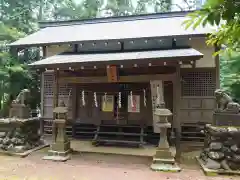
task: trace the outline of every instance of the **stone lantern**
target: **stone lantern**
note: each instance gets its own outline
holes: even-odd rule
[[[48,152],[48,156],[46,156],[42,159],[50,160],[59,161],[65,161],[69,159],[71,157],[69,156],[70,150],[70,142],[67,137],[66,134],[66,128],[67,114],[68,110],[63,101],[60,101],[60,105],[53,110],[54,114],[55,114],[55,118],[53,121],[53,129],[52,135],[53,137],[51,146],[50,144],[50,149]]]
[[[153,162],[151,166],[152,171],[153,170],[160,171],[167,171],[176,172],[180,171],[180,168],[176,165],[173,153],[171,152],[167,138],[167,129],[170,128],[171,128],[171,124],[168,121],[168,117],[172,116],[172,112],[168,109],[165,108],[165,103],[163,102],[158,105],[157,106],[155,110],[155,114],[157,118],[156,125],[160,130],[160,137],[159,144],[157,148],[155,156],[153,158]]]

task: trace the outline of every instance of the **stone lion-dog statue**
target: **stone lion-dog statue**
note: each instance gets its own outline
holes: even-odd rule
[[[23,89],[23,91],[22,89],[18,95],[14,101],[13,99],[13,103],[15,104],[18,104],[27,105],[29,97],[30,97],[30,91],[27,89]]]
[[[217,112],[225,112],[238,114],[240,111],[240,105],[238,103],[234,102],[232,98],[224,91],[220,89],[216,89],[218,90],[215,90],[214,94],[216,99],[217,107],[216,113]]]

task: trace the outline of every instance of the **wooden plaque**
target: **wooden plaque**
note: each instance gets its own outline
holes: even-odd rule
[[[111,82],[118,82],[118,74],[117,67],[113,65],[109,66],[107,69],[107,73],[108,81]]]

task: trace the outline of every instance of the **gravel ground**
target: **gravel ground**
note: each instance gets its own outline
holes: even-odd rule
[[[184,168],[182,172],[178,173],[174,173],[154,172],[149,169],[149,165],[151,164],[151,159],[145,158],[112,155],[90,154],[74,154],[71,160],[64,162],[54,162],[41,160],[45,153],[37,152],[25,158],[12,157],[6,156],[0,156],[0,180],[70,180],[123,180],[127,179],[136,180],[145,180],[149,179],[154,180],[231,180],[240,179],[240,177],[226,177],[221,176],[213,177],[206,177],[197,165],[190,165],[181,166]]]

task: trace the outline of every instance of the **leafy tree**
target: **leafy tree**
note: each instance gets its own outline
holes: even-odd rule
[[[6,45],[7,44],[18,39],[23,36],[36,30],[37,24],[37,11],[39,2],[35,0],[26,1],[26,0],[15,1],[17,0],[6,0],[1,2],[1,7],[0,38],[0,107],[2,116],[7,116],[10,103],[23,88],[27,88],[31,90],[34,94],[39,93],[38,86],[39,88],[38,77],[29,72],[27,65],[28,62],[36,60],[38,56],[39,50],[31,48],[26,50],[22,50],[18,58],[11,55],[10,50]],[[33,96],[32,103],[32,108],[35,108],[40,102],[38,98],[39,96]],[[29,52],[24,54],[23,52]]]
[[[199,26],[200,25],[206,26],[208,24],[214,26],[214,25],[218,27],[216,32],[214,32],[209,36],[209,40],[207,42],[208,44],[213,45],[224,45],[226,46],[225,50],[227,50],[231,52],[234,51],[239,51],[240,43],[240,1],[236,0],[208,0],[204,5],[202,9],[195,12],[189,14],[190,19],[186,21],[185,20],[186,28],[192,27],[195,28]]]
[[[230,57],[226,54],[222,55],[221,58],[220,64],[221,70],[220,79],[221,77],[221,87],[228,91],[229,92],[234,96],[234,98],[240,101],[240,54],[238,53],[233,53]]]
[[[153,0],[154,12],[167,12],[171,11],[172,0]]]
[[[111,15],[109,16],[121,16],[132,15],[134,11],[134,8],[131,0],[107,0],[106,6],[102,9],[105,10]]]
[[[137,5],[135,9],[135,14],[143,14],[147,12],[148,12],[149,1],[147,0],[138,0],[137,3]]]
[[[221,65],[221,86],[231,92],[236,99],[240,99],[240,46],[240,0],[208,0],[205,4],[202,9],[195,12],[189,14],[190,19],[185,22],[187,28],[191,27],[195,28],[201,25],[205,26],[209,24],[217,27],[217,30],[210,35],[207,41],[208,45],[215,45],[219,46],[224,45],[224,47],[218,52],[214,55],[220,54],[221,56],[220,67]]]
[[[97,17],[103,4],[103,0],[84,0],[80,3],[76,3],[76,2],[72,0],[67,0],[69,1],[65,1],[65,2],[61,7],[57,8],[55,12],[54,13],[55,18],[58,19],[80,19],[93,18]]]

